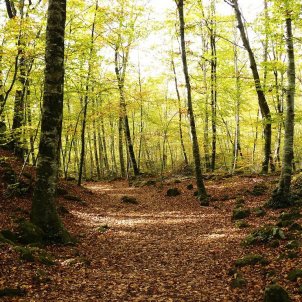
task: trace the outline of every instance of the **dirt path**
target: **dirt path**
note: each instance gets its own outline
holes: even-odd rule
[[[95,203],[86,213],[73,211],[89,234],[78,249],[86,251],[83,257],[89,259],[90,265],[79,271],[73,279],[78,280],[83,280],[83,273],[87,276],[88,280],[74,283],[75,292],[80,301],[237,301],[248,301],[235,296],[229,285],[230,278],[227,274],[230,268],[230,260],[235,259],[242,253],[239,243],[243,234],[235,228],[231,222],[229,209],[226,201],[224,208],[200,207],[191,193],[171,198],[165,197],[165,189],[159,189],[151,187],[135,188],[130,188],[124,183],[114,183],[112,184],[87,184],[87,187],[99,196],[99,203]],[[124,195],[134,196],[139,201],[138,205],[121,205],[120,198]],[[107,225],[111,228],[102,235],[95,230],[102,225]],[[185,192],[185,184],[177,186]]]
[[[252,229],[253,224],[261,225],[261,218],[252,217],[247,220],[251,227],[243,230],[235,227],[231,217],[236,198],[243,198],[250,208],[259,206],[267,196],[253,197],[246,190],[263,179],[233,178],[219,181],[206,181],[207,188],[212,197],[210,207],[200,207],[193,195],[193,190],[188,190],[187,185],[192,181],[186,180],[179,182],[171,181],[167,184],[158,184],[154,186],[130,187],[127,182],[119,181],[108,183],[86,183],[86,190],[66,185],[70,193],[80,196],[85,203],[80,204],[59,198],[58,203],[69,209],[70,214],[63,214],[65,224],[69,231],[80,238],[76,246],[46,246],[47,252],[52,253],[56,264],[48,267],[37,262],[25,262],[19,259],[13,247],[3,246],[0,255],[2,263],[0,263],[1,286],[20,287],[26,289],[26,296],[19,298],[6,298],[2,301],[20,301],[31,302],[58,301],[129,302],[136,301],[211,302],[218,301],[243,302],[262,301],[264,287],[270,280],[267,274],[269,268],[259,266],[242,268],[242,272],[248,281],[246,287],[237,290],[230,287],[232,277],[227,274],[237,258],[250,252],[240,246],[241,239]],[[166,197],[167,188],[176,187],[182,192],[178,197]],[[123,195],[135,197],[139,204],[125,204],[120,201]],[[277,259],[278,255],[269,251],[268,259]],[[29,208],[30,202],[26,200],[21,204],[24,209]],[[281,276],[283,281],[287,276]]]

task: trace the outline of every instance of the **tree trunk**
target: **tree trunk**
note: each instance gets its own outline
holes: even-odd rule
[[[119,156],[120,168],[121,176],[123,179],[126,175],[125,161],[124,157],[123,142],[123,133],[124,135],[123,126],[123,119],[120,115],[118,123],[118,142]]]
[[[134,175],[137,176],[139,175],[139,171],[136,160],[132,141],[128,117],[127,113],[125,95],[124,86],[126,70],[128,61],[128,57],[129,53],[127,49],[126,53],[122,57],[122,62],[120,67],[119,64],[119,47],[117,44],[115,51],[115,71],[118,83],[118,87],[120,96],[120,106],[119,129],[119,147],[121,167],[121,173],[123,178],[125,175],[124,167],[121,166],[124,165],[122,155],[123,148],[122,145],[122,137],[121,133],[123,124],[124,128],[125,136],[127,143],[130,160],[133,168]]]
[[[196,130],[195,121],[192,102],[191,89],[190,79],[188,69],[186,52],[185,39],[185,31],[184,10],[184,0],[176,1],[179,15],[180,26],[181,48],[182,61],[183,65],[183,70],[185,78],[187,94],[188,109],[192,139],[192,144],[194,161],[195,165],[195,172],[198,194],[201,205],[208,205],[208,198],[206,190],[204,185],[202,172],[201,169],[201,163],[200,154],[197,135]]]
[[[234,147],[233,158],[232,173],[234,173],[236,169],[238,159],[238,155],[240,150],[240,111],[241,95],[240,74],[238,63],[238,51],[237,46],[238,45],[234,44],[234,61],[236,85],[235,102],[235,130]]]
[[[188,161],[187,154],[185,149],[183,137],[182,122],[181,102],[180,94],[181,93],[179,93],[177,77],[176,73],[175,66],[173,58],[173,53],[171,62],[174,76],[175,89],[176,91],[178,103],[179,121],[179,134],[182,152],[185,165],[188,166],[189,162]]]
[[[82,181],[83,173],[85,162],[85,135],[87,118],[88,100],[88,87],[89,75],[87,78],[86,91],[84,99],[83,110],[83,116],[81,132],[81,151],[80,156],[79,169],[78,180],[77,182],[78,186],[81,186]]]
[[[216,41],[216,25],[214,20],[215,16],[215,3],[211,0],[211,18],[209,30],[210,30],[210,38],[211,54],[211,58],[210,62],[211,66],[211,111],[212,117],[211,115],[212,131],[212,144],[211,165],[211,169],[212,173],[215,169],[216,161],[216,154],[217,150],[216,146],[217,136],[217,127],[216,123],[217,117],[217,64]]]
[[[251,48],[249,40],[247,36],[245,28],[243,23],[242,16],[238,4],[238,0],[224,0],[234,8],[235,13],[238,24],[238,28],[240,32],[243,44],[249,55],[250,67],[252,72],[260,109],[263,120],[264,126],[264,138],[265,142],[264,147],[264,159],[262,165],[262,173],[268,173],[269,165],[271,158],[271,139],[272,135],[271,124],[271,115],[269,107],[267,103],[265,95],[262,87],[258,70],[254,54]]]
[[[292,172],[293,153],[294,133],[294,108],[295,86],[295,66],[294,49],[292,29],[292,21],[288,11],[288,15],[286,21],[286,41],[288,60],[287,75],[288,79],[288,83],[286,105],[285,130],[283,152],[283,156],[282,169],[279,182],[278,188],[273,192],[271,200],[269,201],[269,205],[274,208],[282,208],[291,205],[290,191]]]
[[[85,134],[86,128],[87,114],[89,97],[88,96],[90,87],[90,81],[92,66],[92,58],[94,50],[94,39],[95,31],[96,15],[98,8],[98,2],[96,1],[95,11],[94,13],[94,17],[91,28],[90,45],[88,63],[88,71],[86,81],[85,91],[84,102],[83,119],[82,123],[81,140],[81,148],[80,163],[78,179],[78,186],[81,186],[82,179],[83,169],[85,158]]]
[[[49,0],[46,37],[45,63],[46,61],[44,91],[43,106],[41,122],[41,132],[35,189],[32,202],[31,217],[32,222],[43,230],[45,234],[45,239],[52,241],[65,242],[70,241],[70,236],[64,228],[57,213],[55,203],[55,199],[58,171],[60,143],[62,128],[62,124],[64,84],[64,40],[66,13],[66,0]]]
[[[17,43],[18,49],[18,55],[19,61],[18,65],[19,69],[19,73],[18,80],[19,84],[16,90],[14,104],[14,111],[12,129],[12,140],[10,144],[13,152],[17,156],[22,159],[24,158],[24,153],[25,149],[22,143],[22,134],[23,128],[22,128],[25,124],[24,115],[25,117],[25,98],[27,87],[27,72],[26,59],[24,51],[26,45],[25,45],[23,29],[23,19],[24,1],[21,1],[20,4],[20,27],[18,39]]]

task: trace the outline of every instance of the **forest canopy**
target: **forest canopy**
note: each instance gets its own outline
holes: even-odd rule
[[[186,85],[181,58],[181,48],[177,8],[173,0],[161,8],[157,1],[130,0],[102,1],[82,1],[72,0],[67,2],[67,13],[65,29],[65,60],[64,113],[60,157],[60,175],[66,178],[72,177],[92,180],[143,173],[159,174],[193,168],[192,138],[187,105]],[[184,9],[186,55],[192,91],[192,101],[203,171],[256,172],[262,171],[266,145],[265,134],[266,124],[271,126],[270,150],[264,171],[273,170],[281,168],[286,93],[287,89],[287,58],[285,32],[286,7],[278,1],[257,1],[257,10],[248,11],[245,4],[241,12],[244,27],[259,75],[259,88],[265,96],[268,111],[263,111],[258,103],[248,52],[238,29],[237,19],[232,6],[235,1],[192,1],[186,0]],[[8,1],[0,7],[1,19],[1,98],[0,103],[2,142],[8,143],[15,152],[32,164],[36,163],[40,133],[41,108],[44,80],[44,58],[47,2],[41,1]],[[297,1],[287,1],[293,26],[297,70],[296,93],[298,100],[296,106],[296,142],[294,146],[294,167],[300,169],[300,115],[299,102],[301,77],[299,68],[301,19],[299,19],[301,3]]]

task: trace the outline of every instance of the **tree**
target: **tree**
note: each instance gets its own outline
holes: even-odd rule
[[[41,133],[37,169],[36,184],[32,201],[31,218],[31,222],[41,228],[45,235],[45,238],[51,241],[68,242],[71,238],[63,226],[55,208],[55,199],[59,162],[59,155],[62,127],[64,76],[64,42],[66,11],[66,0],[50,0],[48,8],[47,27],[46,31],[45,68],[45,78],[43,104],[41,123]]]
[[[238,4],[238,0],[225,0],[225,2],[232,6],[235,12],[235,14],[238,24],[238,28],[240,32],[243,44],[248,53],[250,62],[250,67],[252,71],[253,77],[258,99],[258,101],[261,113],[264,120],[264,138],[265,142],[264,151],[264,159],[262,165],[262,173],[268,173],[269,163],[271,159],[271,139],[272,135],[271,116],[270,110],[267,102],[263,88],[261,84],[260,78],[256,61],[254,53],[252,49],[245,29],[241,12]]]
[[[287,72],[288,82],[286,104],[285,129],[282,168],[278,187],[276,189],[273,193],[268,205],[274,208],[281,208],[289,206],[291,204],[290,191],[292,172],[293,157],[294,129],[294,109],[295,87],[295,62],[292,25],[292,12],[289,5],[289,1],[285,1],[286,10],[285,15],[286,13],[286,41],[288,61]]]
[[[195,174],[198,192],[198,195],[201,205],[208,205],[208,198],[206,190],[204,185],[202,172],[201,171],[201,164],[200,153],[197,135],[196,130],[195,121],[192,102],[192,98],[190,78],[188,68],[186,52],[185,37],[185,31],[184,8],[184,0],[180,0],[176,2],[177,6],[179,15],[180,30],[181,46],[181,53],[183,66],[183,70],[186,84],[187,95],[188,109],[190,123],[190,127],[192,138],[192,144],[193,154],[195,166]]]

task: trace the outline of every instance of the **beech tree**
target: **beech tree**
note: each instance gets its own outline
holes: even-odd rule
[[[240,32],[242,41],[244,46],[247,51],[249,56],[250,66],[252,72],[259,105],[261,113],[263,118],[264,130],[264,138],[265,142],[264,151],[264,159],[262,165],[262,173],[268,173],[269,166],[269,162],[272,160],[271,155],[271,147],[272,133],[271,116],[270,109],[268,105],[264,91],[262,86],[258,69],[254,53],[251,47],[246,31],[243,21],[242,15],[238,4],[238,0],[226,0],[224,1],[233,7],[238,24],[238,28]]]
[[[286,29],[286,41],[288,61],[287,71],[288,85],[287,90],[286,105],[285,128],[284,140],[283,155],[282,168],[278,187],[276,189],[273,193],[271,199],[268,203],[270,207],[277,208],[282,208],[291,205],[291,200],[290,189],[291,185],[292,169],[294,154],[293,148],[294,142],[294,111],[295,89],[295,80],[296,76],[295,67],[294,44],[293,41],[292,18],[293,11],[289,1],[285,1]]]
[[[206,190],[204,185],[202,172],[201,169],[201,162],[200,153],[197,135],[196,130],[194,114],[192,102],[192,96],[190,78],[188,68],[186,51],[185,36],[185,31],[184,8],[184,0],[180,0],[176,1],[179,17],[180,30],[181,46],[181,54],[183,66],[183,70],[185,79],[187,94],[188,110],[190,123],[190,127],[192,138],[192,146],[195,168],[195,174],[198,192],[198,195],[201,205],[208,205],[208,198]]]
[[[62,124],[64,85],[64,42],[66,11],[66,0],[49,0],[46,35],[45,64],[45,78],[41,125],[41,134],[39,148],[39,153],[37,167],[36,183],[32,202],[31,217],[31,222],[41,228],[45,235],[45,238],[51,241],[68,242],[70,238],[61,221],[57,213],[55,203],[56,185],[57,185],[59,161],[59,154],[61,139]]]

